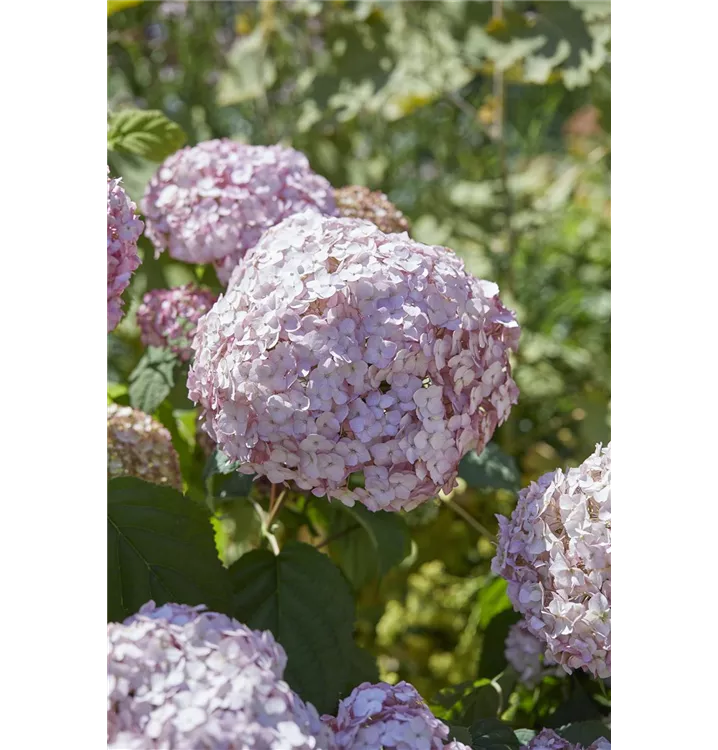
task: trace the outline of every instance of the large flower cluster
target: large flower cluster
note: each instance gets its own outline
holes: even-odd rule
[[[234,267],[249,249],[255,245],[264,231],[292,214],[310,209],[333,215],[335,206],[331,187],[327,180],[312,171],[303,153],[280,146],[250,146],[221,138],[182,149],[165,160],[149,183],[142,204],[147,223],[147,234],[159,252],[168,249],[172,258],[193,263],[214,263],[220,280],[226,283]]]
[[[442,750],[449,734],[449,727],[435,717],[414,687],[403,681],[394,686],[384,683],[373,684],[366,682],[355,688],[349,696],[340,702],[336,718],[327,716],[321,717],[333,730],[338,750]]]
[[[178,455],[173,445],[170,433],[163,425],[144,412],[112,403],[107,406],[108,426],[108,473],[109,477],[133,476],[153,483],[172,486],[182,491],[182,481]]]
[[[142,303],[137,312],[137,321],[141,331],[141,341],[147,346],[167,347],[185,361],[189,360],[192,354],[191,342],[195,332],[199,318],[207,312],[216,301],[216,295],[208,289],[201,288],[191,283],[186,285],[169,289],[154,289],[145,294]]]
[[[505,656],[509,665],[518,673],[520,681],[529,687],[536,686],[545,676],[565,674],[562,669],[555,666],[550,654],[545,654],[546,649],[544,643],[535,635],[531,632],[526,621],[522,620],[511,626],[505,642]]]
[[[409,230],[409,222],[401,211],[388,199],[386,195],[378,191],[371,191],[365,186],[347,186],[335,189],[334,195],[339,215],[346,218],[358,218],[370,221],[385,233],[401,233]]]
[[[554,730],[549,729],[545,729],[540,732],[526,745],[522,746],[521,750],[610,750],[611,746],[610,742],[602,737],[594,742],[586,748],[579,744],[574,744],[560,737]]]
[[[137,242],[142,232],[144,225],[135,213],[136,205],[129,198],[121,184],[121,178],[110,178],[108,166],[107,174],[107,332],[113,331],[123,316],[121,295],[129,284],[130,277],[141,263],[137,252]]]
[[[508,580],[508,594],[515,608],[525,615],[530,630],[546,644],[547,653],[568,672],[583,669],[600,678],[610,677],[610,654],[611,554],[610,443],[604,450],[598,444],[595,452],[577,468],[549,473],[520,492],[517,505],[510,519],[499,516],[499,544],[491,569]]]
[[[359,501],[371,510],[408,510],[454,486],[461,457],[472,448],[481,451],[517,399],[518,390],[511,376],[508,353],[518,345],[519,329],[513,314],[501,305],[496,284],[470,277],[460,259],[447,248],[416,243],[404,235],[385,235],[369,222],[304,212],[288,219],[266,233],[233,274],[227,292],[200,322],[193,344],[196,353],[188,378],[189,396],[205,408],[207,433],[231,459],[244,462],[242,470],[266,476],[274,483],[293,479],[300,488],[350,504]],[[363,472],[363,486],[349,488],[349,476]]]
[[[334,746],[330,731],[321,721],[314,707],[303,702],[282,679],[287,656],[269,632],[253,631],[225,615],[202,611],[206,608],[172,604],[157,608],[149,601],[139,612],[121,624],[108,624],[108,746],[118,750],[179,747],[194,750],[221,748],[225,750],[333,750]]]

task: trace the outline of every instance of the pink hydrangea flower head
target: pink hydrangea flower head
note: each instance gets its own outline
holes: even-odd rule
[[[148,482],[171,486],[181,491],[183,486],[178,454],[173,446],[171,436],[166,427],[149,415],[133,408],[112,403],[107,405],[108,469],[108,477],[133,476]]]
[[[241,470],[266,476],[271,482],[294,481],[300,488],[351,505],[358,501],[371,510],[409,510],[455,485],[459,461],[470,449],[481,451],[517,400],[518,390],[512,378],[508,355],[517,345],[520,330],[512,313],[500,303],[497,285],[470,277],[460,259],[447,248],[423,245],[399,234],[386,235],[369,222],[305,212],[289,218],[266,233],[234,271],[227,292],[200,321],[193,343],[195,355],[188,377],[189,397],[203,406],[208,434],[232,460],[244,462]],[[363,486],[349,486],[349,476],[363,476]]]
[[[554,730],[548,729],[543,729],[527,745],[522,746],[522,750],[610,750],[610,742],[604,738],[599,739],[586,748],[580,744],[574,744],[560,737]]]
[[[499,516],[499,543],[491,569],[508,581],[508,595],[515,609],[524,614],[529,630],[545,644],[546,654],[567,672],[582,669],[599,678],[610,678],[611,650],[611,549],[610,444],[605,448],[597,445],[595,452],[578,467],[564,473],[561,469],[546,474],[519,493],[517,505],[510,519]]]
[[[555,666],[550,654],[545,653],[545,643],[532,633],[526,621],[522,620],[511,626],[505,642],[505,654],[508,664],[518,673],[520,681],[529,687],[535,687],[545,676],[554,675],[559,676],[566,673],[560,668]]]
[[[234,267],[250,248],[256,244],[263,232],[292,214],[310,209],[329,214],[336,212],[332,188],[327,180],[313,172],[306,157],[298,151],[281,146],[250,146],[226,139],[218,139],[183,148],[165,160],[148,184],[142,204],[147,223],[147,235],[159,253],[167,249],[173,258],[192,263],[214,263],[220,280],[226,283]]]
[[[328,716],[321,717],[333,731],[338,750],[431,750],[443,750],[450,729],[433,714],[414,687],[405,681],[393,686],[386,683],[373,684],[366,682],[356,687],[349,696],[340,702],[336,718]]]
[[[192,354],[191,342],[195,332],[199,318],[207,312],[216,301],[216,295],[208,289],[189,284],[169,289],[154,289],[145,294],[142,303],[137,312],[137,320],[141,333],[141,340],[144,345],[168,348],[185,361],[189,360]]]
[[[121,623],[108,624],[108,746],[115,749],[172,747],[193,748],[223,748],[230,750],[335,750],[331,734],[311,704],[305,704],[282,679],[287,655],[269,632],[253,631],[232,618],[197,607],[169,604],[158,608],[149,601],[139,612]]]
[[[107,310],[108,316],[107,329],[108,333],[117,326],[123,315],[121,295],[129,284],[131,276],[141,262],[137,252],[137,242],[144,227],[143,223],[137,216],[135,203],[131,201],[121,184],[121,178],[111,178],[107,166]]]

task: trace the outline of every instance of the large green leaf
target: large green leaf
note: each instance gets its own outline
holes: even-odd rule
[[[187,140],[182,128],[158,110],[147,110],[127,109],[114,114],[109,118],[107,140],[108,149],[130,153],[157,162],[162,161],[180,148]]]
[[[471,736],[471,746],[473,750],[519,750],[521,745],[512,728],[508,725],[498,719],[492,718],[487,719],[482,719],[472,723],[470,730]]]
[[[507,662],[505,655],[505,643],[510,627],[521,619],[521,615],[511,610],[504,610],[495,616],[489,624],[484,634],[478,670],[478,677],[494,678],[506,668]]]
[[[495,443],[489,443],[480,454],[472,451],[465,455],[459,465],[459,476],[464,479],[470,488],[491,490],[504,489],[515,491],[520,488],[520,475],[514,458],[505,454]]]
[[[499,613],[512,608],[512,606],[507,594],[507,583],[505,579],[501,577],[494,577],[490,582],[483,585],[480,590],[478,598],[479,618],[479,624],[482,629],[486,629],[493,618]]]
[[[343,695],[347,695],[358,685],[364,682],[375,683],[379,681],[379,673],[375,658],[366,650],[355,645],[351,651],[349,664],[348,677],[346,684],[342,692]]]
[[[593,700],[584,683],[589,687],[586,675],[574,673],[570,680],[571,692],[568,698],[558,706],[554,713],[546,719],[546,726],[556,729],[565,725],[601,719],[602,713],[598,706]]]
[[[350,507],[336,504],[330,508],[330,520],[329,535],[336,538],[329,546],[330,552],[352,584],[358,588],[371,581],[382,576],[392,568],[397,565],[410,553],[411,540],[408,528],[402,518],[396,514],[383,511],[372,512],[360,505]]]
[[[129,394],[130,404],[135,408],[149,414],[153,413],[170,393],[174,382],[174,369],[178,358],[168,349],[153,347],[149,347],[146,351],[129,377]]]
[[[443,720],[455,722],[461,725],[471,725],[483,718],[496,718],[502,709],[503,701],[500,687],[495,681],[488,679],[480,679],[463,683],[440,691],[433,701],[432,710]]]
[[[231,593],[227,572],[220,563],[214,543],[214,535],[208,513],[176,490],[148,483],[132,477],[111,479],[108,486],[108,621],[119,621],[136,612],[142,604],[152,599],[159,604],[173,602],[193,605],[206,604],[211,611],[229,612]]]
[[[590,720],[570,724],[560,727],[557,731],[560,736],[569,741],[586,747],[602,737],[610,741],[610,730],[603,721],[597,720]]]
[[[353,639],[354,604],[350,588],[340,572],[327,557],[309,545],[293,541],[286,544],[277,557],[267,550],[254,550],[241,557],[230,569],[233,592],[232,612],[237,619],[255,629],[270,630],[288,654],[288,665],[285,678],[304,700],[311,702],[322,713],[333,713],[351,675],[353,661],[357,656]]]

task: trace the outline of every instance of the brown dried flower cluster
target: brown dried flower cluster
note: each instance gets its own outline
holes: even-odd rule
[[[334,197],[339,215],[343,217],[363,219],[371,222],[386,234],[407,232],[411,229],[408,220],[400,210],[390,202],[386,195],[378,191],[371,191],[365,186],[347,186],[334,190]]]
[[[182,491],[182,482],[178,456],[172,444],[169,431],[149,415],[127,406],[108,404],[108,477],[133,476],[146,481],[162,485],[168,485]]]

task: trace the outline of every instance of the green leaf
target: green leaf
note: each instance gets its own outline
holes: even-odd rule
[[[227,475],[235,472],[241,464],[241,462],[232,462],[224,452],[217,448],[212,453],[205,464],[202,478],[206,481],[215,475]]]
[[[411,541],[408,528],[402,518],[396,514],[383,511],[372,512],[360,505],[349,507],[338,504],[330,507],[330,522],[329,535],[338,537],[329,546],[330,552],[354,587],[359,588],[371,581],[383,576],[393,567],[399,564],[411,551]]]
[[[108,125],[107,144],[109,149],[133,154],[155,162],[162,161],[183,146],[187,139],[183,129],[158,110],[145,110],[127,109],[111,115]]]
[[[504,610],[495,616],[488,625],[484,634],[478,670],[478,677],[494,678],[506,668],[507,662],[504,652],[506,638],[510,627],[521,619],[521,615],[513,610]]]
[[[152,414],[169,394],[174,383],[174,370],[177,358],[169,349],[149,347],[129,377],[129,399],[132,406],[148,414]]]
[[[570,724],[601,719],[602,715],[600,710],[582,683],[587,680],[583,675],[577,676],[575,672],[571,679],[571,692],[569,696],[545,722],[546,726],[556,728]]]
[[[503,578],[499,577],[495,577],[488,583],[482,586],[479,592],[478,600],[479,616],[479,626],[485,630],[493,618],[499,613],[512,608],[511,603],[507,595],[507,581]]]
[[[516,729],[514,732],[521,745],[526,745],[535,737],[537,733],[535,730],[527,729]]]
[[[569,742],[587,747],[602,737],[606,739],[610,739],[611,730],[601,721],[594,719],[590,721],[579,721],[572,724],[568,724],[556,730],[556,733]]]
[[[232,615],[253,629],[270,630],[287,652],[288,664],[285,678],[289,684],[303,699],[312,703],[320,713],[333,713],[351,677],[352,663],[357,657],[353,640],[354,604],[350,588],[340,572],[327,557],[308,544],[292,541],[285,545],[278,557],[266,550],[254,550],[241,557],[230,569],[233,592]]]
[[[342,694],[347,695],[358,685],[364,682],[375,683],[379,681],[379,674],[375,657],[366,650],[354,645],[350,655],[348,678]]]
[[[171,602],[195,605],[205,603],[210,610],[228,613],[230,608],[231,591],[227,572],[220,563],[214,543],[214,533],[206,511],[176,490],[148,483],[132,477],[110,479],[108,486],[108,621],[120,621],[137,611],[146,602],[152,598],[158,605]]]
[[[501,689],[495,681],[488,679],[481,679],[467,682],[442,690],[434,699],[432,709],[436,715],[446,721],[455,721],[463,725],[470,725],[484,718],[496,718],[502,709],[502,700]]]
[[[484,449],[480,455],[473,451],[465,455],[459,466],[459,476],[464,479],[470,488],[491,490],[502,489],[517,491],[520,487],[520,473],[513,457],[506,455],[495,443],[489,443]]]
[[[237,470],[242,462],[232,462],[226,454],[219,449],[215,449],[206,461],[203,472],[203,483],[212,508],[216,506],[214,500],[231,501],[239,499],[246,499],[249,495],[256,475],[241,474]]]
[[[469,728],[454,724],[449,724],[450,733],[449,736],[450,741],[455,740],[470,747],[472,741],[472,736]]]
[[[107,5],[107,15],[108,17],[121,10],[141,4],[142,0],[108,0]]]
[[[494,718],[480,720],[472,723],[470,730],[471,734],[471,746],[473,750],[519,750],[521,746],[519,740],[511,727],[498,719]]]
[[[597,740],[602,737],[610,741],[610,730],[603,721],[597,720],[590,720],[565,725],[556,730],[561,737],[572,743],[578,744],[587,747]]]

